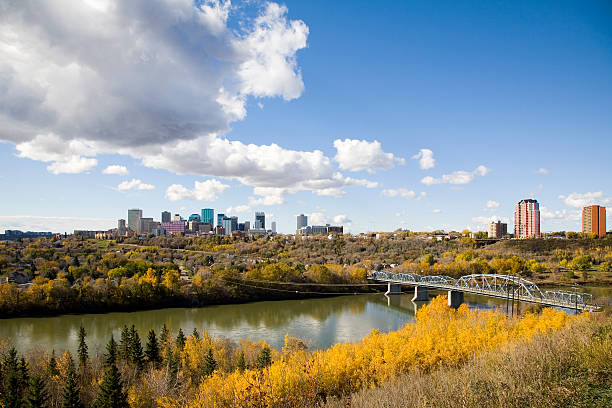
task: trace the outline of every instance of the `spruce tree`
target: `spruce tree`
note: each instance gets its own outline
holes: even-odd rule
[[[246,363],[244,353],[245,352],[241,351],[238,357],[237,364],[236,362],[237,369],[241,372],[245,370],[246,368]]]
[[[22,388],[20,380],[21,375],[16,348],[11,348],[5,357],[2,367],[5,378],[5,383],[3,395],[0,395],[4,408],[20,408],[21,406]]]
[[[25,400],[27,408],[47,408],[47,397],[45,388],[45,384],[42,378],[36,375],[31,378],[30,383]]]
[[[123,385],[116,365],[117,353],[117,345],[112,335],[110,340],[106,347],[107,351],[105,358],[105,363],[106,367],[95,404],[95,408],[128,408],[127,397],[126,393],[123,390]]]
[[[183,350],[184,346],[185,346],[186,338],[181,328],[179,328],[179,329],[176,340],[176,346],[179,351]]]
[[[145,352],[146,360],[150,363],[155,367],[158,365],[161,360],[159,347],[156,336],[155,332],[152,328],[148,334],[147,344],[146,345]]]
[[[203,372],[204,376],[209,376],[213,373],[216,368],[217,364],[213,356],[212,349],[209,349],[207,354],[204,359],[204,363]]]
[[[124,325],[121,331],[120,343],[119,350],[119,357],[125,361],[129,361],[130,343],[130,331],[127,325]]]
[[[88,347],[85,340],[87,334],[83,326],[80,326],[79,333],[78,337],[79,337],[78,351],[79,363],[79,368],[85,368],[88,358]]]
[[[74,363],[70,355],[68,362],[68,368],[65,383],[64,389],[62,394],[63,400],[62,404],[62,408],[82,408],[84,407],[81,401],[80,396],[80,391],[77,379],[75,370]]]
[[[174,353],[173,351],[169,349],[167,357],[166,370],[168,381],[168,388],[172,388],[176,385],[178,376],[179,368],[179,355]]]
[[[168,341],[169,337],[169,331],[167,328],[166,324],[164,323],[160,332],[159,341],[162,346]]]
[[[136,330],[134,325],[132,325],[130,330],[129,337],[129,362],[138,367],[138,368],[142,368],[144,363],[144,356],[140,337]]]
[[[200,340],[201,340],[199,333],[197,329],[198,328],[194,328],[192,334],[195,339]]]
[[[258,369],[263,369],[271,365],[271,351],[269,347],[265,346],[261,351],[256,360],[256,365]]]
[[[53,349],[51,355],[47,364],[47,369],[50,376],[54,376],[59,375],[59,371],[57,367],[57,361],[55,356],[55,352]]]

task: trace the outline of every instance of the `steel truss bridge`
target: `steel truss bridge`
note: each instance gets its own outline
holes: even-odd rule
[[[417,288],[449,290],[449,299],[452,292],[469,293],[524,302],[540,304],[544,306],[559,307],[592,312],[601,310],[594,301],[593,295],[585,293],[556,290],[541,291],[537,285],[518,276],[491,274],[474,274],[455,279],[445,275],[425,276],[408,273],[395,273],[383,271],[374,271],[369,274],[368,279],[383,282],[389,283],[389,293],[402,293],[392,290],[392,285],[407,285],[415,287],[415,300],[417,296]]]

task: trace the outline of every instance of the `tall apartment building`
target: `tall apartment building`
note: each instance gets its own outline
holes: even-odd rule
[[[223,221],[225,217],[226,216],[222,213],[218,213],[217,216],[217,221],[216,226],[221,226],[223,225]]]
[[[277,231],[276,232],[277,225],[276,221],[272,221],[274,222],[271,222],[271,229],[272,233],[276,233]]]
[[[265,213],[263,212],[256,212],[255,215],[255,228],[260,228],[265,230],[266,226],[265,225]]]
[[[491,222],[488,227],[488,238],[493,238],[498,239],[503,237],[508,234],[507,233],[507,224],[502,222],[498,220],[497,222]]]
[[[515,238],[540,238],[540,216],[539,203],[534,199],[523,199],[516,205],[515,214]]]
[[[214,226],[214,209],[210,208],[206,208],[201,210],[201,219],[202,223],[209,223]]]
[[[129,209],[128,212],[128,227],[132,232],[136,233],[140,233],[141,231],[141,226],[142,210],[140,209]]]
[[[161,214],[161,222],[168,223],[166,222],[171,222],[171,213],[167,211],[163,211]]]
[[[602,238],[606,233],[606,208],[598,205],[591,205],[583,208],[582,215],[582,233],[592,233],[596,234]]]
[[[117,234],[120,236],[125,236],[126,234],[126,221],[123,219],[119,219],[118,222]]]
[[[297,222],[296,229],[299,230],[302,228],[307,226],[308,224],[308,218],[306,215],[302,214],[301,214],[297,216]]]

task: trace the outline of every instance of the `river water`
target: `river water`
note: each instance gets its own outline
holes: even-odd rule
[[[180,327],[187,336],[196,328],[202,333],[205,329],[214,337],[225,337],[235,341],[241,338],[249,338],[253,340],[264,340],[277,349],[283,346],[285,333],[300,338],[312,349],[322,349],[339,342],[356,342],[375,329],[384,332],[394,331],[406,324],[413,323],[416,309],[428,302],[411,302],[412,293],[387,297],[382,294],[354,295],[318,299],[260,302],[236,305],[211,306],[199,308],[176,308],[126,313],[67,315],[51,317],[0,319],[0,341],[10,342],[21,352],[38,349],[60,353],[67,348],[74,352],[77,347],[77,334],[81,324],[86,330],[89,349],[92,354],[102,353],[112,331],[116,341],[120,336],[120,330],[125,325],[134,325],[144,340],[150,328],[158,332],[164,323],[175,335]],[[505,300],[465,294],[465,301],[470,308],[507,310]],[[597,296],[612,297],[612,288],[586,288]],[[525,311],[531,305],[521,303],[520,310]],[[430,291],[430,296],[443,292]]]

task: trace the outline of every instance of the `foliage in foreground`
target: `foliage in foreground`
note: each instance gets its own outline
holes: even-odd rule
[[[557,332],[537,336],[530,342],[517,342],[499,350],[485,352],[460,367],[448,367],[428,373],[413,370],[377,388],[361,390],[351,395],[330,401],[323,408],[350,408],[451,407],[477,408],[482,407],[516,408],[533,407],[612,407],[612,316],[596,315],[587,320],[575,321]]]
[[[162,407],[284,407],[311,406],[330,397],[340,396],[365,388],[377,386],[415,368],[427,372],[442,366],[458,366],[483,351],[496,349],[514,340],[527,340],[539,333],[545,333],[563,327],[572,317],[562,312],[546,308],[540,315],[528,314],[519,319],[509,319],[501,313],[470,310],[463,304],[457,311],[446,306],[446,297],[440,296],[417,313],[417,323],[388,334],[381,334],[375,331],[358,343],[337,344],[327,350],[310,353],[303,350],[284,350],[283,354],[265,369],[254,368],[229,372],[218,370],[202,381],[192,397],[164,397],[159,402]]]

